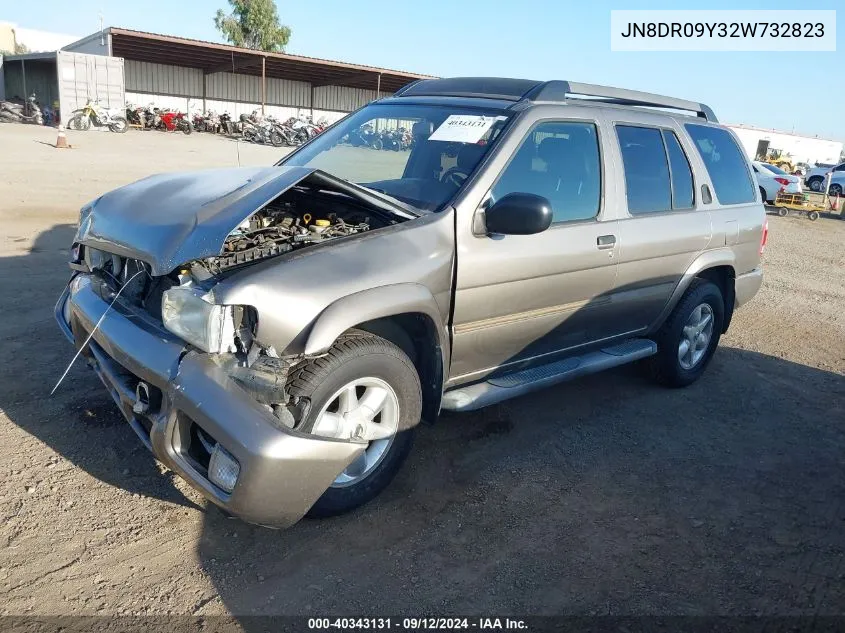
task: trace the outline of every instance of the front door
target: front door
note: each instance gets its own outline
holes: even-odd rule
[[[552,205],[555,220],[548,231],[528,236],[477,235],[459,208],[456,290],[453,320],[453,348],[450,384],[479,380],[499,368],[513,368],[550,361],[556,353],[588,344],[605,336],[611,328],[606,318],[616,272],[617,239],[614,215],[608,212],[603,193],[602,147],[606,142],[596,121],[589,117],[582,119],[522,121],[499,153],[511,157],[483,200],[486,207],[509,193],[530,193],[546,197]]]

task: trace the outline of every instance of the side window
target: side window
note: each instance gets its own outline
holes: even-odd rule
[[[596,126],[590,123],[570,122],[544,122],[535,126],[525,139],[491,190],[493,202],[510,193],[530,193],[543,196],[551,202],[555,222],[562,222],[591,219],[598,215],[600,204],[601,180],[601,167]]]
[[[688,209],[694,207],[694,189],[693,178],[689,162],[674,131],[664,130],[663,135],[670,163],[672,192],[672,205],[674,209]]]
[[[754,202],[756,198],[756,190],[748,170],[747,160],[730,133],[725,129],[695,124],[686,124],[685,127],[693,140],[712,181],[718,201],[724,205],[747,203]]]
[[[845,171],[845,163],[843,163],[834,168],[834,171]]]
[[[670,175],[669,167],[660,129],[617,125],[616,130],[622,154],[625,174],[628,208],[631,215],[666,211],[672,209]]]

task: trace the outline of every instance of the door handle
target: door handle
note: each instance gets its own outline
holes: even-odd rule
[[[597,238],[597,247],[601,250],[612,249],[616,243],[616,239],[615,235],[602,235]]]

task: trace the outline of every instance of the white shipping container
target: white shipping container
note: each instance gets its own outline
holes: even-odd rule
[[[790,158],[793,163],[803,162],[810,164],[822,163],[829,164],[838,163],[843,149],[842,142],[775,131],[741,125],[728,125],[738,136],[749,158],[755,159],[759,150],[768,142],[768,148],[779,150]]]
[[[56,70],[62,121],[67,122],[74,110],[84,107],[88,100],[98,101],[101,106],[108,108],[123,108],[125,104],[124,75],[124,62],[122,58],[58,51],[56,61]],[[91,128],[103,130],[107,128]]]

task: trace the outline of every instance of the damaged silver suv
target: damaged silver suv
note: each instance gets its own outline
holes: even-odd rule
[[[152,176],[106,194],[82,208],[70,264],[74,273],[55,310],[58,322],[102,380],[134,430],[158,458],[227,512],[262,525],[285,527],[306,515],[327,516],[350,510],[372,499],[390,482],[409,453],[416,425],[437,419],[439,410],[470,411],[576,377],[641,359],[660,384],[688,386],[704,372],[735,309],[749,300],[762,284],[760,257],[766,238],[764,210],[746,158],[732,135],[703,104],[638,92],[560,81],[464,78],[419,81],[350,115],[274,166]]]

